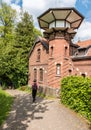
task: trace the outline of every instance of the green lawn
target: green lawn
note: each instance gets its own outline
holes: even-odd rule
[[[11,106],[13,102],[13,97],[12,97],[4,91],[5,90],[0,89],[0,125],[3,123],[7,116],[10,110]]]

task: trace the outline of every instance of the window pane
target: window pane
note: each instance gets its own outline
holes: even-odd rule
[[[56,21],[56,27],[64,27],[64,21],[60,20],[62,21]]]
[[[53,47],[51,47],[50,50],[50,56],[53,57]]]
[[[34,69],[34,79],[37,79],[37,69]]]
[[[41,50],[39,48],[37,51],[37,61],[40,61]]]
[[[65,47],[64,50],[65,48],[64,53],[65,58],[67,56],[67,52],[68,50],[66,45]]]
[[[43,81],[43,69],[40,69],[40,81]]]
[[[69,27],[70,29],[70,23],[66,22],[66,27]]]
[[[53,23],[50,23],[49,28],[55,27],[55,22],[51,22]]]
[[[59,75],[60,75],[61,72],[59,71],[61,71],[60,66],[61,68],[60,64],[57,64],[56,67],[56,74]]]

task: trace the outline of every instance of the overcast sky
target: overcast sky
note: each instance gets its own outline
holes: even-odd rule
[[[3,1],[10,5],[19,12],[21,7],[24,9],[22,10],[26,10],[33,16],[34,24],[37,28],[39,28],[37,20],[37,17],[43,13],[45,11],[50,8],[63,7],[75,7],[85,18],[77,32],[76,36],[75,37],[74,41],[79,40],[84,40],[91,39],[91,0],[0,0],[1,1]]]

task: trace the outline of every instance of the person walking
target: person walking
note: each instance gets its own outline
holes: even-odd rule
[[[32,89],[32,94],[33,102],[35,102],[36,98],[36,97],[38,86],[36,82],[36,78],[33,82]]]

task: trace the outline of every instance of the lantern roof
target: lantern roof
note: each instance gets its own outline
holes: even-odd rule
[[[84,18],[84,16],[78,12],[75,8],[51,8],[49,9],[42,14],[38,17],[38,20],[40,28],[45,29],[43,30],[49,29],[50,24],[53,22],[57,23],[55,22],[57,21],[64,21],[70,24],[70,29],[71,27],[74,31],[74,29],[78,29]]]

